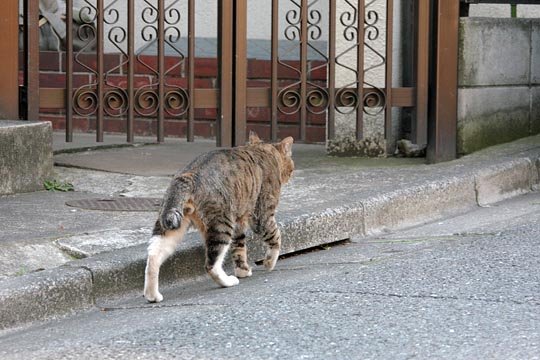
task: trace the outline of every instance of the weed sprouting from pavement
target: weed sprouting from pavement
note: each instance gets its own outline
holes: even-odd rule
[[[53,180],[48,180],[44,182],[44,188],[48,191],[59,191],[63,192],[74,191],[74,185],[68,182],[62,182],[55,179],[51,179]]]

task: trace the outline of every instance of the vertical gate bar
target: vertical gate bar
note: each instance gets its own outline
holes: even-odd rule
[[[428,96],[429,46],[429,22],[430,0],[418,0],[417,22],[417,58],[416,101],[416,121],[413,121],[412,127],[413,142],[419,145],[423,145],[427,144],[427,116],[428,106],[427,102]]]
[[[27,100],[26,117],[27,120],[39,120],[39,73],[40,69],[39,58],[40,53],[39,46],[39,2],[28,0],[25,3],[25,15],[26,38],[24,39],[25,43],[25,63],[26,67],[24,84],[25,82]]]
[[[220,0],[218,3],[218,59],[219,65],[218,70],[219,84],[220,88],[219,93],[219,118],[216,124],[217,128],[216,138],[217,146],[224,147],[228,147],[232,146],[232,95],[233,89],[232,85],[233,79],[233,74],[232,31],[232,20],[233,0]]]
[[[308,12],[308,0],[301,0],[301,48],[300,52],[301,68],[301,82],[300,95],[301,99],[300,118],[300,140],[305,142],[306,138],[307,107],[307,60],[308,38],[307,22]]]
[[[128,86],[128,97],[127,128],[127,142],[132,143],[134,140],[134,72],[135,62],[134,47],[135,31],[134,0],[128,0]]]
[[[433,102],[433,124],[430,128],[427,154],[429,162],[437,162],[455,159],[457,155],[457,90],[458,68],[458,40],[459,18],[459,2],[447,1],[439,1],[436,9],[437,33],[435,49],[435,80]]]
[[[336,52],[336,37],[335,33],[336,29],[336,4],[334,0],[329,0],[329,34],[328,55],[329,53],[328,62],[328,91],[329,95],[328,110],[328,118],[327,139],[330,140],[335,138],[335,70],[336,66],[335,62]]]
[[[387,19],[386,34],[386,84],[385,86],[386,92],[385,127],[385,139],[388,139],[392,132],[392,97],[393,75],[393,5],[393,0],[387,0],[387,10],[386,15]]]
[[[188,95],[188,108],[187,131],[187,142],[194,142],[194,121],[195,111],[194,107],[195,69],[195,57],[194,53],[195,45],[195,0],[189,0],[188,7]]]
[[[278,93],[278,46],[279,36],[278,32],[279,20],[279,0],[272,0],[272,11],[271,18],[272,23],[271,46],[271,122],[270,126],[271,134],[271,141],[277,141],[278,129],[278,98],[277,100]]]
[[[158,32],[157,36],[158,44],[158,106],[157,133],[157,142],[162,143],[164,140],[164,96],[165,90],[164,86],[165,76],[164,52],[165,22],[165,11],[164,0],[158,0]]]
[[[18,73],[19,65],[18,61],[19,49],[18,23],[19,7],[18,1],[3,1],[2,12],[0,15],[0,43],[2,47],[2,52],[0,52],[0,119],[18,119],[20,111],[26,109],[19,109],[19,82]],[[33,51],[39,51],[36,43]],[[4,168],[1,168],[0,173],[4,174]],[[4,144],[0,144],[0,148],[4,148]],[[37,22],[37,11],[35,14],[36,18],[35,22]]]
[[[96,135],[96,142],[103,142],[103,129],[104,107],[105,106],[103,92],[104,94],[104,14],[104,0],[97,0],[97,9],[98,13],[97,22],[98,20],[97,29],[97,97],[98,101],[97,108]]]
[[[67,0],[66,3],[66,92],[65,96],[66,126],[66,142],[73,142],[73,0]]]
[[[235,67],[234,71],[235,75],[234,80],[235,84],[234,97],[234,146],[244,145],[246,141],[246,102],[247,88],[246,89],[247,72],[247,0],[236,0],[236,5],[235,18],[233,22],[235,25]]]
[[[357,51],[357,90],[358,106],[356,112],[356,139],[359,140],[363,139],[363,122],[364,100],[364,47],[365,49],[364,39],[365,6],[365,0],[359,0],[357,8],[358,12],[357,25],[358,40]]]

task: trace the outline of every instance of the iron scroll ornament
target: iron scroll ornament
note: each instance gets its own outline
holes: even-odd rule
[[[164,112],[171,116],[178,117],[188,113],[190,101],[190,95],[187,90],[179,86],[167,82],[167,75],[171,73],[174,69],[179,69],[185,61],[186,57],[178,45],[182,37],[181,31],[178,27],[182,19],[181,15],[178,9],[174,7],[179,1],[172,1],[168,6],[164,8],[163,21],[165,26],[163,30],[162,39],[160,39],[158,27],[159,15],[159,9],[147,0],[144,1],[146,5],[141,14],[142,21],[145,24],[141,30],[141,37],[146,43],[139,51],[136,57],[137,61],[151,72],[153,81],[149,84],[139,87],[135,93],[134,108],[137,113],[142,116],[154,116],[161,105],[157,89],[162,81],[165,89],[164,95],[163,106]],[[163,70],[163,81],[159,76],[159,70],[143,60],[143,55],[147,49],[157,44],[159,40],[163,41],[163,45],[172,51],[177,55],[178,60],[168,68]]]
[[[101,10],[90,0],[85,0],[84,6],[79,11],[86,16],[80,16],[83,23],[78,29],[77,36],[85,44],[74,56],[75,62],[91,74],[93,81],[76,89],[73,96],[73,109],[76,114],[83,116],[91,116],[97,114],[97,110],[101,105],[106,115],[116,117],[124,116],[129,108],[130,101],[126,87],[130,86],[114,80],[115,76],[132,61],[136,61],[150,72],[152,81],[135,89],[133,100],[133,110],[140,116],[155,116],[162,105],[167,114],[177,117],[185,114],[189,108],[189,94],[184,88],[166,82],[166,75],[179,68],[185,60],[185,56],[178,46],[181,36],[178,26],[181,20],[181,14],[175,6],[180,0],[171,1],[163,11],[163,18],[165,26],[161,40],[158,32],[159,10],[151,1],[145,0],[140,15],[143,25],[140,31],[141,38],[145,43],[139,50],[132,60],[126,50],[128,37],[135,34],[128,34],[126,30],[120,23],[120,11],[115,7],[119,0],[113,0]],[[163,41],[165,46],[177,54],[178,61],[162,71],[163,75],[160,80],[159,70],[144,60],[142,54],[159,40]],[[121,56],[122,62],[100,74],[89,59],[88,54],[95,45],[104,47],[105,38]],[[98,39],[96,23],[100,26],[108,25],[104,39]],[[162,104],[159,100],[158,87],[161,81],[164,81],[164,99]],[[102,99],[99,99],[98,90],[99,85],[103,87]]]
[[[164,31],[164,43],[173,51],[178,55],[179,60],[166,70],[165,76],[169,74],[174,70],[179,68],[185,61],[186,57],[184,53],[177,46],[182,36],[180,30],[178,27],[181,21],[181,15],[178,9],[173,7],[179,1],[177,0],[171,3],[165,10],[164,21],[166,25]],[[175,117],[179,117],[187,113],[189,109],[189,95],[185,88],[165,82],[165,87],[168,89],[165,94],[164,107],[165,112],[170,115]]]
[[[108,70],[105,74],[105,83],[108,89],[104,95],[104,112],[110,116],[122,116],[126,114],[129,106],[129,100],[127,92],[125,89],[118,85],[111,83],[110,78],[114,73],[129,62],[127,52],[123,49],[122,44],[126,42],[128,35],[126,30],[118,24],[120,17],[119,10],[112,7],[119,0],[113,0],[103,11],[103,19],[104,23],[111,26],[108,32],[107,37],[112,45],[123,55],[122,58],[125,59],[122,63]]]
[[[97,71],[86,63],[82,58],[82,54],[89,51],[97,42],[97,36],[96,29],[94,25],[98,15],[98,10],[90,1],[86,0],[80,11],[81,24],[77,30],[76,35],[83,44],[78,52],[74,55],[74,61],[83,68],[92,74],[97,75]],[[99,105],[99,101],[97,93],[97,82],[93,82],[82,86],[75,90],[72,97],[73,103],[73,112],[81,116],[90,116],[95,114]]]
[[[111,83],[110,77],[126,64],[128,60],[106,71],[103,75],[102,83],[99,83],[99,70],[92,67],[85,61],[88,57],[83,58],[83,54],[88,53],[95,45],[99,46],[98,41],[105,41],[97,38],[97,34],[96,23],[101,17],[102,23],[97,25],[98,26],[110,25],[107,35],[107,40],[122,54],[124,59],[127,59],[127,53],[123,50],[122,45],[126,40],[128,35],[125,29],[121,26],[117,25],[120,18],[120,14],[118,10],[113,7],[119,0],[114,0],[101,10],[89,1],[85,0],[85,4],[80,10],[81,14],[80,19],[82,23],[77,31],[76,35],[85,45],[74,55],[75,62],[93,75],[94,81],[75,90],[73,97],[73,109],[76,114],[83,116],[88,116],[95,115],[100,105],[107,116],[122,116],[126,114],[128,108],[129,102],[127,91],[120,86]],[[99,97],[97,88],[101,85],[105,88],[101,100]]]
[[[348,7],[339,17],[340,23],[343,27],[343,37],[347,42],[352,43],[342,52],[336,56],[336,64],[353,73],[356,79],[359,71],[363,71],[362,79],[365,79],[367,73],[386,64],[386,58],[375,48],[373,43],[378,40],[380,35],[379,24],[379,15],[378,11],[368,9],[378,0],[373,0],[365,5],[366,12],[364,18],[363,38],[359,39],[358,19],[359,13],[357,7],[353,5],[351,1],[345,0]],[[350,82],[336,92],[336,111],[344,114],[348,114],[357,111],[361,104],[363,112],[370,115],[376,115],[382,112],[386,109],[386,95],[384,90],[379,87],[364,80],[362,84],[357,81]],[[372,53],[378,61],[361,69],[357,69],[353,68],[340,59],[355,50],[362,51],[366,51],[366,49]],[[359,97],[359,88],[362,88],[363,95],[361,100]]]
[[[344,0],[348,7],[338,17],[343,30],[342,35],[346,42],[352,43],[335,57],[336,65],[353,73],[356,80],[359,71],[363,71],[365,79],[367,73],[386,64],[386,60],[383,54],[375,48],[373,43],[380,38],[380,17],[378,11],[370,8],[377,0],[370,1],[365,6],[363,38],[359,39],[358,20],[359,15],[358,8],[349,0]],[[384,90],[380,87],[364,80],[362,84],[357,81],[353,81],[336,90],[335,97],[335,107],[338,112],[347,114],[357,111],[360,106],[365,114],[377,115],[386,109],[386,95]],[[298,112],[302,106],[305,106],[308,112],[316,114],[323,113],[329,108],[329,93],[325,88],[315,83],[307,81],[306,99],[302,99],[300,88],[302,82],[296,81],[281,89],[278,93],[278,110],[284,114],[293,114]],[[329,58],[309,42],[320,39],[322,35],[320,24],[322,18],[320,10],[312,8],[319,0],[315,0],[307,3],[307,33],[305,38],[308,43],[308,47],[325,60],[323,64],[311,69],[312,71],[329,66]],[[298,1],[290,0],[294,7],[286,12],[284,35],[288,41],[302,43],[302,32],[301,5]],[[377,60],[370,64],[366,64],[365,69],[355,69],[343,60],[346,55],[358,50],[371,52]],[[278,64],[282,67],[292,70],[299,75],[308,69],[300,69],[278,59]]]
[[[297,81],[281,89],[278,93],[278,109],[281,113],[289,115],[297,113],[304,106],[309,113],[316,114],[321,114],[325,112],[329,104],[329,93],[324,87],[309,81],[306,82],[307,89],[305,99],[302,98],[301,91],[301,81]],[[287,25],[284,30],[284,35],[287,40],[293,42],[299,42],[306,41],[309,48],[321,56],[327,62],[308,71],[314,71],[327,66],[328,58],[319,50],[309,42],[319,40],[322,36],[322,30],[320,24],[322,20],[322,16],[319,9],[313,8],[320,0],[314,0],[308,3],[306,23],[307,34],[304,41],[302,37],[302,31],[301,4],[296,1],[290,0],[297,7],[286,11],[285,20]],[[278,64],[283,67],[293,71],[299,76],[309,69],[300,69],[278,59]]]

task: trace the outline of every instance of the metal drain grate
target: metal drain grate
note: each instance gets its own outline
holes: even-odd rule
[[[120,198],[85,199],[70,201],[66,202],[67,206],[90,210],[113,211],[158,211],[162,200],[161,198],[132,198],[122,197]]]

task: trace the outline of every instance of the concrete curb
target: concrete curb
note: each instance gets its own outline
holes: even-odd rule
[[[356,200],[343,206],[283,219],[280,225],[283,236],[283,253],[288,253],[335,241],[346,239],[355,234],[369,235],[437,220],[449,215],[453,215],[532,191],[538,187],[540,176],[540,157],[536,156],[505,160],[495,165],[480,167],[469,173],[433,180],[417,186],[396,190],[361,200]],[[146,246],[135,246],[130,248],[97,255],[86,259],[73,261],[58,268],[7,280],[0,283],[0,329],[61,315],[94,306],[105,298],[136,290],[142,291],[146,256]],[[161,273],[161,285],[176,281],[189,281],[204,275],[204,248],[195,233],[189,233],[180,249],[163,265]],[[250,243],[249,256],[251,261],[263,258],[263,249],[260,240]]]
[[[475,183],[478,205],[483,206],[491,204],[516,196],[526,193],[532,190],[534,184],[538,182],[538,172],[534,163],[538,164],[538,160],[534,161],[533,159],[524,158],[508,162],[479,171],[475,178]]]
[[[1,283],[0,290],[0,329],[10,327],[31,321],[43,319],[56,315],[64,314],[77,309],[87,308],[93,304],[93,285],[91,272],[82,268],[74,268],[61,267],[44,271],[6,280]]]

